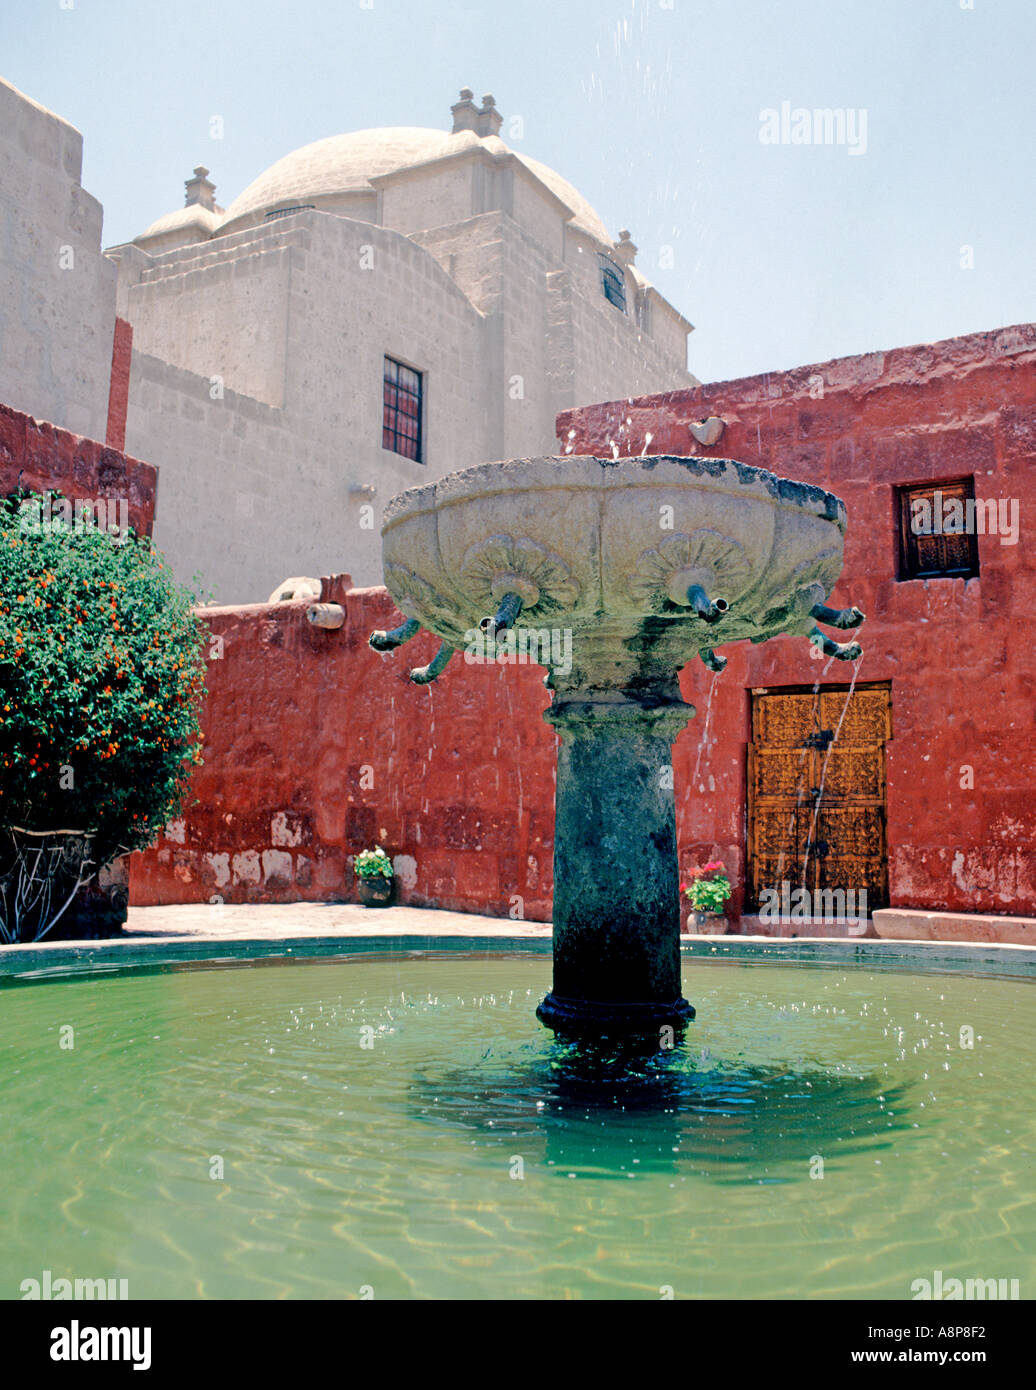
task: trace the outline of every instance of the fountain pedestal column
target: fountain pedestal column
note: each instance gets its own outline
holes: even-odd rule
[[[679,885],[671,745],[694,711],[670,688],[645,692],[605,691],[592,694],[558,693],[544,717],[561,734],[557,760],[554,866],[553,989],[536,1012],[543,1023],[562,1034],[658,1036],[663,1028],[681,1029],[695,1012],[681,994]]]

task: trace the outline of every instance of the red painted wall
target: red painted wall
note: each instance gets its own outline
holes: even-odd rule
[[[467,666],[459,653],[437,683],[421,688],[407,681],[407,671],[430,660],[439,643],[425,633],[392,655],[378,655],[366,643],[372,629],[396,626],[402,619],[383,588],[351,589],[347,575],[324,581],[323,600],[344,605],[347,624],[334,632],[315,629],[306,621],[307,602],[203,610],[213,637],[205,712],[206,760],[191,785],[194,798],[181,826],[169,826],[154,850],[133,859],[132,900],[136,904],[206,901],[218,894],[227,902],[341,900],[355,896],[349,856],[378,842],[393,856],[409,856],[415,867],[396,881],[399,902],[547,921],[550,907],[555,735],[540,718],[549,701],[541,668]]]
[[[155,511],[158,473],[153,466],[135,459],[117,449],[71,433],[0,404],[0,495],[5,496],[20,487],[29,490],[57,489],[68,499],[127,499],[130,524],[139,535],[152,535]]]
[[[1036,908],[1036,646],[1032,640],[1036,610],[1036,325],[1030,324],[930,344],[877,353],[674,393],[568,411],[558,418],[558,436],[570,452],[640,454],[650,431],[649,452],[730,457],[830,489],[845,500],[849,516],[844,572],[830,603],[863,608],[861,681],[891,681],[893,740],[887,745],[890,905],[1030,915]],[[803,639],[780,638],[757,648],[745,643],[723,650],[730,663],[715,685],[709,739],[695,792],[690,786],[711,675],[697,661],[684,671],[683,689],[701,711],[674,755],[682,859],[716,854],[744,878],[749,690],[814,683],[820,670]],[[974,475],[976,496],[1018,500],[1020,527],[1017,545],[1003,545],[997,536],[979,536],[979,578],[897,582],[896,485]],[[722,438],[709,449],[696,443],[688,426],[711,415],[727,422]],[[834,662],[823,683],[846,684],[852,667]],[[974,789],[961,789],[963,766],[973,767]]]
[[[1036,911],[1036,645],[1031,641],[1036,578],[1029,526],[1036,501],[1036,325],[1025,326],[617,404],[595,405],[559,416],[559,439],[573,452],[640,454],[650,431],[649,451],[729,456],[829,488],[845,499],[849,512],[845,573],[832,601],[866,610],[861,681],[891,680],[894,739],[888,746],[890,887],[892,905],[1030,914]],[[406,671],[429,660],[437,645],[428,635],[384,658],[365,645],[369,630],[401,621],[383,589],[350,590],[342,577],[325,585],[325,599],[345,604],[348,622],[340,631],[314,631],[305,620],[305,604],[205,610],[223,652],[212,660],[205,722],[207,750],[184,821],[133,862],[134,903],[204,901],[219,893],[226,901],[340,900],[354,894],[349,856],[376,841],[414,862],[401,884],[401,901],[507,916],[520,896],[526,918],[544,920],[550,910],[554,735],[540,719],[548,700],[540,668],[466,666],[459,656],[430,688],[409,685]],[[704,740],[711,675],[696,661],[681,674],[681,689],[700,710],[674,748],[681,866],[723,857],[740,891],[745,859],[746,774],[750,688],[813,683],[820,671],[804,639],[779,639],[760,647],[730,647],[728,668],[716,681]],[[981,536],[978,579],[895,582],[894,484],[975,474],[977,495],[1018,498],[1022,532],[1016,546]],[[688,424],[714,414],[727,421],[722,439],[709,450],[694,443]],[[850,670],[835,662],[824,681],[844,685]],[[960,789],[962,764],[974,767],[974,790]]]
[[[116,316],[114,331],[108,412],[106,432],[106,445],[119,450],[124,450],[128,408],[133,332],[131,323]]]

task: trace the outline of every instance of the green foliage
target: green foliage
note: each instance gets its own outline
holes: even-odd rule
[[[14,826],[32,830],[77,829],[93,834],[93,860],[102,866],[117,854],[146,846],[180,808],[193,765],[201,761],[199,715],[205,667],[202,652],[206,633],[192,612],[194,595],[176,583],[149,540],[130,535],[120,544],[100,529],[48,520],[47,500],[22,496],[0,501],[0,828]]]
[[[369,849],[362,851],[355,857],[354,870],[357,876],[363,878],[371,878],[382,876],[389,879],[393,878],[394,873],[391,861],[387,854],[380,846],[376,846],[373,850]]]
[[[731,895],[732,889],[724,867],[720,861],[711,861],[702,868],[692,868],[689,884],[681,884],[681,889],[689,899],[695,911],[702,912],[722,912],[725,904]]]

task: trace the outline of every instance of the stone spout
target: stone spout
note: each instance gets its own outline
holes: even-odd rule
[[[842,609],[833,609],[822,603],[817,603],[810,609],[810,616],[818,621],[839,630],[846,630],[858,627],[865,621],[865,614],[855,606]]]
[[[407,619],[404,623],[392,630],[376,630],[372,632],[368,640],[369,644],[374,650],[382,652],[390,651],[402,645],[416,636],[421,629],[421,624],[415,619]]]
[[[522,608],[523,601],[521,596],[512,592],[507,592],[501,601],[495,616],[486,616],[481,620],[479,625],[482,632],[492,639],[509,630],[517,620]]]
[[[704,665],[711,671],[715,673],[721,673],[725,669],[728,663],[728,659],[717,655],[711,648],[703,648],[699,654]]]
[[[723,599],[710,600],[701,585],[691,585],[687,592],[687,603],[695,614],[707,623],[714,623],[724,616],[729,609],[729,604]]]
[[[844,661],[856,661],[862,656],[863,650],[858,642],[846,644],[838,644],[821,631],[818,627],[814,627],[809,635],[811,642],[822,651],[825,656]]]
[[[410,682],[421,685],[428,684],[437,679],[447,665],[455,650],[454,646],[444,640],[431,663],[423,667],[415,668],[409,674]]]

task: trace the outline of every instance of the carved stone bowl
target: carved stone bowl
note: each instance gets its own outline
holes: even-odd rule
[[[454,646],[463,647],[509,593],[522,599],[514,628],[571,632],[572,668],[564,673],[563,685],[582,689],[639,685],[670,676],[696,654],[745,637],[759,642],[782,632],[810,634],[816,620],[811,610],[830,593],[842,569],[846,510],[841,500],[824,490],[728,459],[658,456],[613,460],[585,455],[511,460],[474,467],[396,496],[387,506],[382,530],[385,584],[401,611]]]

